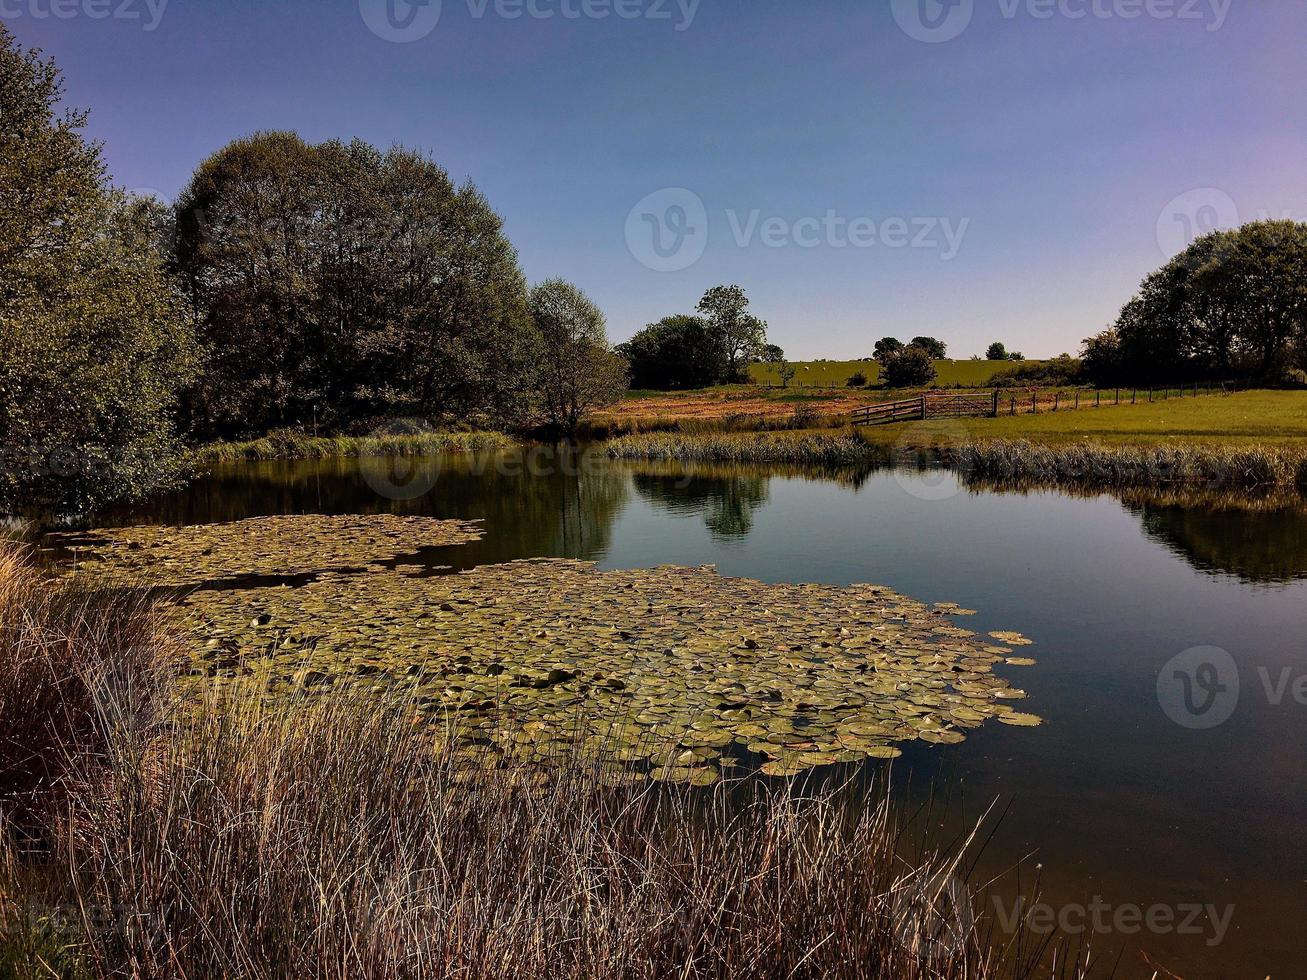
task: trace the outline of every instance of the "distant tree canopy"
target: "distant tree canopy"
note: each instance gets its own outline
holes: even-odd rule
[[[690,315],[674,315],[650,325],[617,349],[629,362],[632,387],[639,389],[680,390],[703,388],[719,383],[726,375],[726,364],[723,349],[710,324],[703,318]]]
[[[706,292],[699,303],[698,312],[707,319],[721,347],[725,366],[725,375],[722,380],[728,383],[741,383],[749,381],[748,366],[766,346],[766,323],[748,312],[749,301],[743,289],[737,285],[713,287]]]
[[[947,356],[947,344],[933,337],[920,336],[913,339],[909,346],[920,348],[926,352],[931,360],[944,360]]]
[[[158,207],[109,189],[98,146],[84,139],[85,112],[57,112],[64,86],[56,65],[20,48],[11,34],[0,25],[0,237],[0,487],[0,512],[46,516],[81,513],[114,500],[141,496],[175,474],[180,453],[171,418],[178,391],[194,374],[194,349],[180,301],[157,247]]]
[[[937,371],[933,363],[933,358],[928,350],[913,343],[899,351],[886,355],[881,362],[881,381],[884,386],[890,388],[918,387],[928,385],[936,379]]]
[[[1261,221],[1230,231],[1220,231],[1204,236],[1144,280],[1137,295],[1126,306],[1112,329],[1085,341],[1083,353],[1086,370],[1096,382],[1105,384],[1169,382],[1237,376],[1276,379],[1292,368],[1307,367],[1307,224],[1284,221]]]
[[[625,360],[612,350],[608,342],[603,315],[595,304],[577,287],[560,279],[554,279],[535,286],[530,292],[529,307],[531,318],[538,335],[539,349],[536,358],[538,380],[534,387],[539,401],[538,411],[546,426],[567,435],[574,434],[585,416],[595,409],[605,407],[619,399],[627,385],[627,366]]]
[[[499,219],[474,186],[455,187],[444,170],[419,153],[397,147],[383,152],[361,142],[309,145],[293,133],[269,132],[233,142],[201,165],[178,203],[177,262],[192,303],[208,367],[191,407],[198,430],[227,435],[316,420],[332,425],[371,415],[519,419],[526,409],[533,343],[525,282]]]
[[[893,337],[884,337],[876,342],[874,349],[874,356],[877,361],[883,361],[886,356],[902,350],[904,346],[902,342]]]
[[[747,296],[739,286],[719,286],[707,291],[699,304],[700,316],[681,315],[671,316],[647,327],[617,349],[630,364],[632,386],[639,389],[680,390],[707,387],[718,384],[747,382],[749,363],[760,361],[781,364],[785,361],[784,350],[766,341],[766,323],[749,313]]]

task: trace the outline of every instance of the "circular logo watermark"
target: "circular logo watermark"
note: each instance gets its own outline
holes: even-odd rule
[[[1175,197],[1164,208],[1158,219],[1156,229],[1157,244],[1166,258],[1171,258],[1181,253],[1200,237],[1216,230],[1237,227],[1240,222],[1238,207],[1228,194],[1216,188],[1197,188]]]
[[[910,495],[924,501],[937,502],[951,499],[963,491],[962,482],[953,467],[958,461],[958,453],[969,441],[969,432],[957,419],[931,419],[913,424],[896,439],[893,449],[894,478],[901,488]]]
[[[1228,651],[1217,647],[1202,646],[1188,649],[1170,660],[1160,672],[1157,682],[1157,697],[1162,710],[1175,723],[1189,729],[1199,730],[1215,728],[1230,718],[1238,704],[1240,688],[1239,674],[1235,660]]]
[[[927,956],[957,954],[964,950],[975,929],[975,920],[969,892],[965,884],[954,876],[939,873],[907,882],[895,892],[891,911],[896,939],[904,948]]]
[[[359,9],[365,23],[374,34],[383,40],[394,43],[411,43],[425,38],[434,31],[441,17],[443,0],[359,0]]]
[[[656,272],[673,272],[685,270],[698,262],[706,250],[708,239],[708,215],[703,200],[693,191],[683,188],[667,188],[646,196],[629,212],[625,227],[625,240],[631,255],[644,266]]]
[[[394,451],[359,458],[359,470],[366,483],[381,496],[394,501],[412,500],[426,495],[437,483],[441,470],[439,458],[434,456],[416,456]],[[367,438],[384,440],[388,437],[419,435],[431,432],[431,426],[423,420],[395,420],[373,430]]]
[[[941,43],[956,39],[968,27],[974,14],[974,0],[891,0],[892,15],[899,26],[911,39],[926,43]]]

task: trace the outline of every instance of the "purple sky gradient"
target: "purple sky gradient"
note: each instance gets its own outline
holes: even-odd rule
[[[268,128],[294,129],[310,140],[359,137],[382,146],[401,143],[428,151],[458,179],[474,179],[502,215],[531,281],[562,275],[599,301],[616,341],[665,314],[691,310],[706,287],[731,281],[744,285],[778,341],[796,358],[866,356],[881,335],[937,334],[964,358],[998,338],[1034,357],[1076,350],[1082,338],[1102,328],[1185,232],[1176,209],[1204,224],[1262,216],[1307,218],[1306,5],[1294,0],[975,0],[968,25],[951,41],[924,44],[899,26],[916,7],[896,0],[701,0],[691,21],[669,0],[669,19],[505,18],[497,0],[445,0],[435,30],[413,43],[389,43],[368,28],[357,0],[170,0],[153,30],[146,0],[62,0],[65,19],[51,15],[51,0],[0,0],[0,17],[20,40],[54,54],[67,76],[69,101],[87,107],[117,183],[174,196],[199,161],[235,137]],[[665,188],[689,188],[708,215],[706,252],[690,268],[660,273],[640,263],[627,243],[628,215],[639,200]],[[775,218],[782,232],[832,212],[839,221],[872,219],[877,243],[862,248],[818,234],[815,247],[765,245],[760,223]],[[953,258],[944,247],[899,247],[883,220],[967,222]],[[741,246],[731,228],[756,213],[760,231]],[[540,10],[583,10],[582,0],[535,0]],[[624,0],[643,15],[663,0]],[[138,18],[91,16],[122,6]]]

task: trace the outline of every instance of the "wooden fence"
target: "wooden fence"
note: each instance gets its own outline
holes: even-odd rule
[[[1039,389],[996,389],[991,392],[966,392],[960,393],[928,392],[912,398],[866,406],[850,413],[853,425],[874,425],[935,418],[988,417],[1086,409],[1131,404],[1140,404],[1206,395],[1232,393],[1240,387],[1236,382],[1217,383],[1203,383],[1167,388],[1122,388],[1093,390],[1051,391]]]

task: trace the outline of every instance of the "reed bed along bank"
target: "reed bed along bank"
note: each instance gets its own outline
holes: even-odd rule
[[[87,719],[24,752],[37,782],[62,784],[59,802],[45,810],[39,834],[18,835],[6,818],[0,860],[0,973],[21,977],[264,978],[549,978],[772,977],[976,978],[1086,975],[1076,955],[1050,966],[1050,938],[1022,932],[999,935],[972,911],[986,906],[967,878],[975,835],[938,848],[900,823],[888,796],[846,786],[829,789],[751,782],[706,791],[624,780],[612,765],[568,766],[546,777],[537,771],[479,772],[474,756],[437,749],[414,735],[411,706],[339,696],[244,707],[156,683],[158,659],[172,655],[147,606],[97,599],[92,632],[65,631],[66,616],[47,616],[33,590],[62,590],[19,562],[0,581],[0,602],[9,611],[7,650],[45,651],[47,657],[7,654],[5,669],[67,680],[43,700],[45,714]],[[12,765],[1,788],[9,819],[15,774]],[[151,654],[120,657],[119,636]]]
[[[255,441],[214,443],[199,448],[193,452],[193,465],[198,468],[222,462],[373,457],[410,457],[452,452],[480,452],[511,448],[519,443],[507,435],[493,432],[428,432],[387,435],[319,437],[289,430],[274,432]]]
[[[1202,445],[1122,446],[1085,443],[1042,445],[1024,441],[1002,440],[966,441],[927,430],[918,438],[904,432],[890,445],[859,431],[848,429],[841,431],[699,436],[649,435],[624,437],[607,443],[607,453],[615,458],[692,462],[790,464],[837,466],[861,462],[874,465],[911,464],[948,466],[966,481],[1006,482],[1034,486],[1116,489],[1141,489],[1184,486],[1216,490],[1253,489],[1307,490],[1307,448],[1270,446],[1231,447]]]

